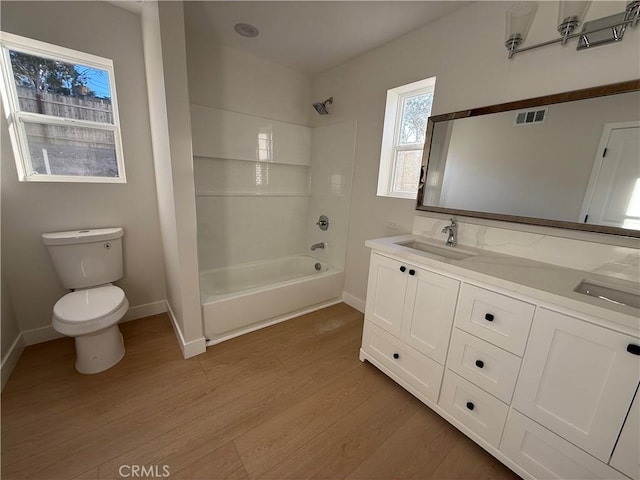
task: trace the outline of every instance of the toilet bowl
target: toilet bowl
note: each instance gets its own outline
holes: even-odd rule
[[[115,365],[123,358],[125,351],[123,339],[118,327],[118,323],[128,310],[129,304],[123,290],[116,286],[108,284],[106,285],[78,290],[64,295],[54,306],[53,313],[52,326],[58,333],[75,338],[76,352],[76,370],[81,373],[88,374],[99,373]]]
[[[123,277],[123,258],[122,239],[125,231],[120,227],[100,229],[89,229],[42,234],[43,243],[47,246],[54,267],[63,286],[72,291],[57,301],[53,309],[52,326],[58,333],[75,338],[76,352],[76,371],[87,374],[99,373],[115,365],[123,358],[125,351],[123,339],[117,324],[126,313],[130,305],[123,290],[111,283]]]

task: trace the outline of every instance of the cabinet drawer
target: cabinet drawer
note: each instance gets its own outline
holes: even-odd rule
[[[496,447],[499,445],[508,411],[508,406],[456,374],[447,369],[445,375],[439,405],[459,421]]]
[[[546,479],[573,479],[577,480],[596,479],[625,479],[626,477],[540,425],[516,411],[511,409],[502,440],[500,449],[509,458],[535,478]]]
[[[459,328],[466,331],[519,356],[523,355],[535,308],[534,305],[500,294],[467,284],[463,284],[461,291],[455,318],[455,325]]]
[[[448,358],[447,367],[486,391],[497,397],[504,402],[510,404],[521,363],[521,358],[456,328],[453,333]]]
[[[382,364],[405,381],[425,397],[435,403],[437,402],[443,371],[443,367],[431,359],[421,354],[378,327],[367,321],[364,326],[362,347],[365,353]]]

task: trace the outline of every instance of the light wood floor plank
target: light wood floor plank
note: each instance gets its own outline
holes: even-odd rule
[[[439,415],[427,408],[420,408],[397,430],[382,443],[353,471],[348,476],[348,480],[364,479],[379,480],[394,479],[398,480],[411,479],[425,479],[429,478],[451,451],[462,435]]]
[[[272,469],[258,477],[262,480],[295,479],[331,479],[344,478],[352,471],[376,448],[420,407],[418,400],[395,388],[382,389],[348,415],[344,420],[332,426],[291,454]]]
[[[384,381],[381,376],[367,368],[357,368],[346,372],[342,372],[326,386],[280,414],[269,418],[263,423],[237,438],[234,442],[250,477],[254,478],[273,467],[286,457],[332,425],[343,418],[382,388]]]
[[[481,478],[512,479],[515,475],[375,368],[358,360],[363,315],[342,303],[211,347],[204,354],[184,361],[166,314],[121,324],[127,351],[122,363],[98,375],[82,375],[75,372],[73,339],[65,338],[26,348],[2,394],[2,479],[56,480],[121,479],[117,469],[123,465],[169,467],[173,479],[219,479],[234,480],[328,478],[376,479]]]
[[[199,452],[204,455],[216,446],[228,442],[269,418],[276,415],[308,397],[314,390],[320,388],[335,375],[336,365],[341,365],[343,370],[359,367],[358,363],[352,363],[353,354],[350,350],[342,352],[333,352],[326,358],[298,370],[295,373],[268,383],[258,389],[249,391],[239,396],[239,390],[235,388],[219,388],[209,401],[209,408],[198,416],[199,405],[190,405],[189,412],[193,418],[188,422],[158,436],[152,444],[143,444],[114,458],[100,467],[101,477],[112,477],[120,465],[135,462],[141,462],[146,464],[162,462],[171,466],[174,471],[185,467],[183,452]]]
[[[206,455],[188,462],[188,466],[180,470],[175,473],[171,472],[171,479],[184,480],[208,480],[212,479],[237,480],[249,479],[245,470],[242,462],[232,442],[230,442]]]

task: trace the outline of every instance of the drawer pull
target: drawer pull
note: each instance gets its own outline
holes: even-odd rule
[[[409,274],[413,276],[416,273],[415,270],[411,269],[409,270]]]
[[[475,407],[475,405],[471,402],[467,402],[466,404],[466,408],[471,411],[473,411]]]
[[[395,359],[399,359],[399,356],[401,356],[397,353],[393,353],[393,358]]]
[[[405,272],[406,271],[406,267],[404,266],[400,266],[400,270],[401,272]]]
[[[481,368],[485,367],[484,366],[484,362],[481,360],[476,360],[475,363],[476,367]]]
[[[632,344],[628,344],[627,348],[627,352],[631,353],[635,355],[640,355],[640,345]]]
[[[484,317],[486,319],[484,320],[490,321],[490,322],[494,320],[494,315],[490,313],[486,313]]]

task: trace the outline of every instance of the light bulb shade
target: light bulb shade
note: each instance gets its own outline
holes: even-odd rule
[[[583,21],[587,11],[592,1],[580,1],[574,0],[562,1],[559,2],[558,21],[558,25],[561,25],[566,19],[575,20],[579,23]]]
[[[528,1],[526,2],[518,2],[508,9],[506,23],[506,40],[509,41],[511,39],[519,37],[519,41],[524,40],[531,26],[537,10],[537,3]]]

